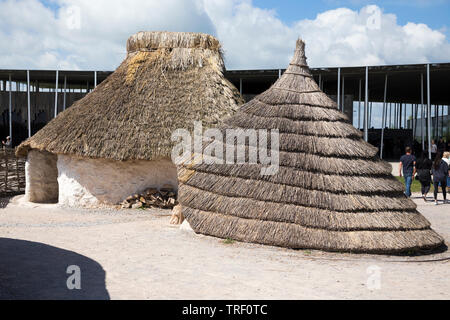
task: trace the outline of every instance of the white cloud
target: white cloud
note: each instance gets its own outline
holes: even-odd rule
[[[59,7],[56,13],[36,0],[5,0],[0,3],[0,68],[79,69],[112,70],[121,62],[126,53],[125,42],[129,35],[142,30],[194,31],[210,33],[218,37],[224,46],[227,69],[285,68],[292,54],[296,38],[300,36],[307,41],[307,54],[311,66],[336,66],[434,62],[447,61],[450,56],[450,45],[442,31],[433,30],[424,24],[410,23],[402,26],[397,24],[396,15],[384,13],[376,6],[367,6],[358,11],[341,8],[320,13],[314,20],[300,20],[290,25],[283,23],[277,16],[275,11],[255,7],[250,0],[167,0],[163,2],[155,0],[112,0],[55,0]]]

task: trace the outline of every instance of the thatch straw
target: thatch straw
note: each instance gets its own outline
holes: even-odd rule
[[[403,187],[391,174],[391,166],[376,156],[377,149],[362,140],[361,133],[352,126],[347,117],[336,109],[336,104],[323,93],[314,81],[306,64],[303,41],[299,40],[293,59],[286,72],[272,87],[245,105],[221,126],[224,136],[226,128],[259,129],[278,129],[280,134],[279,171],[274,175],[261,176],[261,164],[195,164],[179,168],[179,199],[183,213],[194,230],[198,233],[237,240],[295,248],[308,248],[335,251],[386,253],[396,253],[418,249],[431,249],[442,245],[443,239],[430,228],[430,223],[417,211],[414,202],[404,196]],[[246,141],[244,147],[246,155],[257,147],[256,142]],[[228,142],[224,139],[221,146],[226,153]]]
[[[128,55],[124,62],[104,81],[92,92],[59,115],[32,137],[20,145],[17,154],[25,157],[30,149],[44,150],[58,154],[73,154],[78,156],[119,160],[153,160],[170,157],[172,148],[171,135],[176,128],[192,129],[194,121],[202,121],[205,128],[219,125],[222,119],[234,113],[243,100],[237,89],[223,76],[224,66],[218,40],[209,35],[193,33],[157,32],[141,32],[129,38],[127,43]]]

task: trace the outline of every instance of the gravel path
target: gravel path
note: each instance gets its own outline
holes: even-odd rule
[[[234,242],[194,234],[169,225],[170,211],[158,210],[147,211],[137,210],[86,210],[62,208],[56,205],[37,205],[26,203],[19,196],[12,199],[6,208],[0,210],[0,298],[51,298],[55,296],[70,299],[94,298],[111,299],[450,299],[450,251],[428,256],[406,257],[340,254],[308,250],[291,250],[274,247]],[[419,209],[432,223],[435,230],[450,243],[450,205],[435,206],[418,199]],[[66,268],[74,262],[80,264],[82,290],[68,290]]]

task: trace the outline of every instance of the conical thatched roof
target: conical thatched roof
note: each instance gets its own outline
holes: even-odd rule
[[[91,93],[60,114],[32,137],[19,146],[17,154],[25,156],[29,149],[45,150],[58,154],[72,154],[86,157],[122,160],[151,160],[170,157],[172,145],[171,134],[177,128],[192,128],[195,120],[201,120],[206,128],[218,125],[221,119],[234,113],[244,101],[235,87],[223,76],[224,68],[220,44],[217,39],[209,35],[196,33],[154,32],[140,32],[127,39],[127,57],[117,69]]]
[[[377,157],[377,149],[362,140],[362,135],[336,107],[335,103],[320,90],[307,67],[303,41],[298,40],[294,58],[284,74],[271,88],[243,106],[234,116],[227,120],[225,128],[279,129],[280,136],[279,171],[274,175],[261,176],[261,164],[196,164],[182,167],[179,171],[179,199],[183,213],[195,232],[234,240],[295,248],[305,248],[335,251],[385,253],[394,253],[417,249],[430,249],[442,245],[443,239],[430,228],[430,224],[416,209],[415,203],[404,196],[402,185],[391,174],[391,166]]]

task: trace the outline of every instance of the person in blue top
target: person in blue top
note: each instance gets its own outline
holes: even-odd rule
[[[405,179],[405,183],[406,187],[405,194],[408,198],[409,197],[411,196],[411,188],[412,180],[414,176],[416,173],[416,167],[415,169],[416,161],[416,157],[410,153],[412,151],[410,147],[406,147],[405,151],[405,155],[403,155],[400,159],[399,174],[401,178],[402,174],[402,172]]]
[[[442,158],[442,154],[438,153],[433,164],[432,170],[434,190],[434,194],[435,204],[438,205],[437,194],[438,196],[438,188],[440,183],[440,187],[441,185],[443,196],[444,201],[444,205],[446,202],[447,204],[446,197],[447,177],[449,176],[449,169],[448,165]]]

